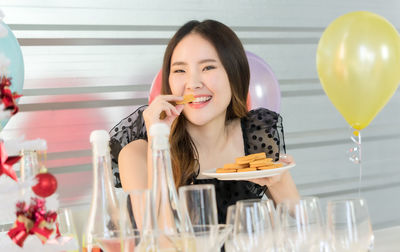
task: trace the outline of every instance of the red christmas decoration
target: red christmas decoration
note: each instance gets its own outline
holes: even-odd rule
[[[0,142],[0,176],[4,173],[16,181],[17,181],[17,177],[15,171],[14,171],[12,166],[16,163],[21,159],[21,156],[13,156],[9,157],[6,152],[5,149],[4,143],[1,141]]]
[[[1,101],[4,105],[4,109],[9,110],[11,110],[11,114],[14,115],[19,111],[19,109],[15,100],[20,97],[23,96],[16,93],[17,92],[12,93],[10,89],[11,83],[11,78],[6,78],[4,75],[1,79],[0,84],[0,97]]]
[[[53,227],[56,222],[57,213],[53,211],[46,211],[45,200],[31,197],[31,202],[29,206],[24,202],[18,202],[16,205],[17,209],[16,213],[17,219],[14,224],[14,225],[8,232],[9,237],[19,246],[22,247],[25,240],[29,235],[36,235],[40,239],[43,244],[48,240],[50,236],[53,232]],[[56,223],[56,238],[61,236]]]
[[[54,175],[50,174],[51,173],[43,172],[45,173],[40,173],[35,176],[38,182],[35,186],[32,187],[32,189],[36,195],[40,196],[41,197],[47,197],[51,195],[56,191],[57,187],[57,181]]]

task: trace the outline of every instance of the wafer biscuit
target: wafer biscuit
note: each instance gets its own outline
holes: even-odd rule
[[[259,159],[263,159],[267,158],[265,152],[261,152],[259,153],[251,154],[246,157],[257,159],[255,160]]]
[[[195,98],[193,94],[191,94],[183,96],[183,100],[182,101],[178,101],[174,102],[178,105],[181,105],[191,102],[195,100]],[[160,114],[160,119],[163,120],[167,117],[167,115],[165,111],[162,111]]]
[[[274,164],[271,159],[271,161],[269,160],[261,160],[259,161],[255,161],[250,163],[249,167],[257,167],[266,166]]]
[[[253,171],[257,171],[257,168],[241,168],[243,169],[238,169],[237,172],[244,172]]]
[[[249,164],[248,163],[244,164],[240,164],[234,163],[232,164],[226,164],[222,167],[224,168],[231,169],[237,169],[249,167]]]
[[[274,163],[274,164],[266,166],[257,167],[257,170],[261,170],[272,169],[283,167],[283,164],[281,163]]]
[[[262,159],[266,158],[266,154],[263,152],[260,153],[250,154],[246,156],[238,157],[237,160],[243,160],[258,159]]]
[[[193,94],[189,94],[182,97],[185,98],[181,101],[177,101],[176,104],[180,105],[185,104],[191,102],[192,102],[196,99],[195,98]]]
[[[266,154],[263,152],[260,153],[252,154],[245,156],[239,157],[235,159],[235,162],[239,164],[243,164],[253,162],[257,160],[261,160],[266,159]]]
[[[272,158],[264,158],[266,159],[256,160],[252,162],[250,162],[250,165],[260,165],[272,163]]]
[[[234,161],[238,164],[243,165],[249,165],[250,162],[254,162],[256,160],[254,159],[247,159],[249,160],[243,159],[238,160]]]
[[[237,172],[237,169],[231,169],[217,168],[216,171],[216,173],[228,173]]]

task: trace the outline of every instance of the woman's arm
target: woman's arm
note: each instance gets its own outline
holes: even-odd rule
[[[276,205],[285,200],[298,201],[300,197],[298,191],[289,171],[285,171],[280,175],[280,179],[279,181],[275,181],[275,183],[268,183],[268,189],[267,193],[269,197],[273,199],[273,200]]]
[[[143,116],[148,134],[148,142],[144,140],[137,140],[130,143],[123,148],[119,154],[118,163],[120,174],[121,183],[124,190],[127,191],[135,189],[141,189],[150,188],[152,176],[152,158],[151,145],[152,139],[149,133],[150,126],[156,123],[165,123],[170,127],[172,123],[183,110],[183,105],[178,105],[174,106],[170,102],[183,100],[183,97],[168,95],[158,95],[153,101],[143,112]],[[160,114],[165,111],[166,117],[161,120]]]
[[[132,142],[125,146],[121,151],[119,155],[118,161],[119,167],[120,177],[123,189],[126,191],[137,189],[144,189],[148,188],[148,170],[147,166],[148,150],[148,145],[147,141],[141,139]]]
[[[296,186],[289,171],[287,170],[281,174],[271,177],[262,178],[250,180],[251,182],[256,183],[261,185],[265,185],[269,188],[267,192],[268,197],[272,199],[276,205],[285,200],[293,200],[297,201],[300,197]],[[293,158],[289,155],[285,156],[282,156],[280,160],[281,161],[289,164],[293,162]]]
[[[125,146],[121,151],[119,155],[119,161],[118,159],[121,182],[124,191],[139,190],[147,189],[150,184],[148,183],[147,179],[149,176],[147,165],[148,151],[148,145],[147,141],[140,139],[132,142]],[[144,216],[142,216],[144,207],[143,205],[139,205],[132,199],[135,199],[135,195],[131,195],[131,206],[135,220],[136,225],[140,228],[142,227]]]
[[[281,174],[273,177],[254,179],[250,180],[251,182],[256,183],[261,185],[265,185],[268,187],[267,196],[272,199],[276,205],[285,200],[293,200],[297,201],[300,197],[298,191],[294,182],[289,172],[290,171],[286,171]]]

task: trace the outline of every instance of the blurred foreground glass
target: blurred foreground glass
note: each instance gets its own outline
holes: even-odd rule
[[[297,201],[285,201],[278,204],[277,211],[280,222],[279,240],[278,241],[280,249],[284,249],[285,251],[308,252],[324,251],[325,243],[325,227],[319,201],[317,197],[309,197],[303,198]]]
[[[236,251],[274,251],[274,237],[273,224],[271,220],[271,213],[267,206],[269,203],[258,200],[244,200],[236,202],[236,209],[233,233],[233,242],[231,243],[235,247]]]
[[[236,205],[231,205],[227,208],[226,223],[226,224],[234,226],[232,225],[234,225],[236,210]],[[235,247],[233,241],[233,233],[232,233],[230,234],[229,234],[227,239],[225,243],[225,251],[233,252],[237,252],[238,251]]]
[[[216,225],[218,224],[218,219],[216,202],[215,189],[214,185],[208,184],[203,184],[201,185],[189,185],[180,187],[179,190],[180,201],[183,211],[186,212],[190,221],[193,226],[197,226],[200,228],[201,226]]]
[[[155,239],[151,229],[151,210],[150,212],[151,204],[151,190],[134,190],[126,192],[117,188],[116,192],[119,208],[119,229],[110,230],[106,230],[103,232],[95,234],[94,238],[97,244],[106,252],[121,252],[144,251],[149,251],[153,248],[154,250]]]
[[[327,224],[329,247],[331,251],[344,252],[364,252],[369,251],[373,248],[374,238],[371,225],[366,201],[363,199],[349,199],[347,200],[339,200],[329,201],[327,207]]]
[[[196,251],[218,251],[225,241],[232,228],[232,225],[218,225],[218,216],[216,202],[215,189],[214,185],[208,184],[203,184],[201,185],[193,185],[183,186],[179,188],[180,202],[182,211],[189,220],[192,225],[196,241]]]
[[[59,208],[57,211],[57,219],[59,226],[58,226],[60,233],[63,237],[68,237],[66,238],[74,239],[74,243],[76,243],[76,247],[80,247],[78,245],[78,239],[74,221],[73,216],[70,209],[68,208]],[[78,252],[78,250],[69,250],[71,251],[66,251],[69,252]]]
[[[152,218],[153,218],[151,210],[151,190],[147,189],[140,190],[131,190],[126,192],[121,190],[117,192],[117,196],[119,200],[120,205],[121,223],[121,230],[132,230],[137,229],[141,231],[142,233],[151,232],[152,228]]]

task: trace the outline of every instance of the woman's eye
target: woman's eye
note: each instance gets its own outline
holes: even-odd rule
[[[207,71],[210,70],[215,69],[215,66],[209,65],[211,66],[207,66],[203,68],[203,71]]]
[[[177,69],[173,70],[173,73],[182,73],[186,72],[182,69]]]

